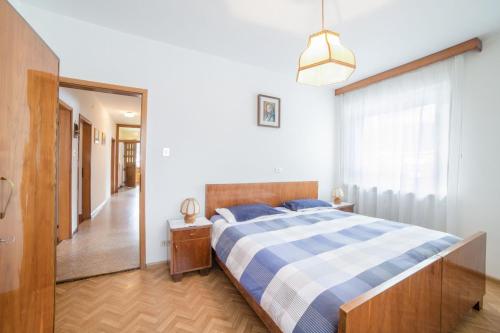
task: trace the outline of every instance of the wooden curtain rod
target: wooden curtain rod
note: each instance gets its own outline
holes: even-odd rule
[[[452,57],[473,50],[481,52],[482,48],[482,41],[478,38],[474,38],[467,41],[427,56],[380,73],[359,81],[350,84],[335,90],[335,95],[339,95],[353,91],[390,78],[412,71]]]

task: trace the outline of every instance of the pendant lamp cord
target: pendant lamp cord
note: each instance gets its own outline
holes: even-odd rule
[[[321,5],[322,17],[322,30],[324,30],[324,0],[321,1],[322,7]]]

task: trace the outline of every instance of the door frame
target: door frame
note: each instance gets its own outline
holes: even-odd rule
[[[78,139],[78,164],[77,168],[78,170],[78,188],[77,197],[78,209],[80,205],[80,189],[82,194],[81,202],[82,206],[82,214],[78,213],[78,225],[86,219],[91,218],[92,210],[91,200],[92,196],[92,183],[91,179],[92,171],[92,147],[94,142],[93,135],[93,127],[92,122],[85,117],[79,113],[79,127],[80,133]],[[88,203],[90,211],[88,216],[83,216],[83,199],[84,201],[83,192],[83,175],[80,168],[80,162],[82,162],[82,169],[83,167],[83,152],[80,151],[80,147],[83,147],[82,138],[83,129],[82,122],[90,126],[90,142],[89,146],[90,152],[90,166],[88,167],[89,177],[89,184]],[[80,158],[80,153],[82,153],[82,158]],[[82,183],[80,183],[80,178],[82,179]]]
[[[117,151],[119,151],[119,144],[120,142],[124,143],[129,142],[141,143],[142,137],[142,129],[141,125],[120,124],[116,124],[116,139]],[[140,140],[120,140],[119,137],[119,132],[120,128],[137,128],[141,129],[141,135]],[[119,165],[118,161],[119,157],[117,153],[115,164],[116,168],[115,172],[116,178],[116,184],[118,181],[118,165]],[[142,162],[142,152],[141,154],[141,164]],[[142,176],[142,170],[140,167],[141,173]],[[142,143],[141,145],[141,152],[142,150]],[[142,124],[142,120],[141,118],[141,122]]]
[[[145,201],[146,179],[146,150],[147,146],[146,142],[147,132],[147,104],[148,90],[146,89],[132,87],[106,83],[70,78],[61,76],[59,79],[59,86],[62,87],[78,89],[101,92],[110,93],[121,95],[141,97],[141,150],[140,154],[141,162],[140,170],[141,174],[140,185],[139,210],[139,236],[140,268],[145,270],[146,266],[146,232]],[[116,138],[116,145],[119,143],[118,138]]]
[[[67,110],[70,114],[70,142],[69,146],[73,147],[73,120],[74,122],[73,113],[73,108],[62,100],[60,98],[58,101],[58,125],[57,129],[58,141],[58,156],[57,160],[58,166],[57,174],[58,174],[57,178],[58,184],[60,180],[59,175],[60,171],[59,164],[61,159],[60,158],[60,130],[61,124],[60,119],[61,108]],[[70,225],[69,226],[69,233],[65,239],[71,239],[73,234],[72,219],[72,190],[73,178],[72,174],[73,166],[73,148],[72,148],[70,152],[70,164],[68,169],[70,170],[69,181],[68,185],[70,198],[69,203],[69,216],[68,220]],[[58,215],[57,226],[57,241],[59,242],[60,229],[59,208],[59,196],[60,194],[58,190],[57,195],[57,203],[58,207],[57,211]]]
[[[111,185],[110,192],[112,196],[116,191],[116,162],[117,158],[116,157],[116,153],[117,147],[115,138],[112,137],[111,140]]]

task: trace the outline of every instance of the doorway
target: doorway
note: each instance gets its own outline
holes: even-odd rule
[[[117,150],[115,138],[112,138],[111,143],[111,185],[110,190],[111,194],[112,194],[116,193],[117,189],[116,175],[116,163],[117,157],[116,150]]]
[[[91,181],[92,173],[92,140],[93,142],[92,133],[92,123],[86,118],[80,114],[79,117],[80,134],[79,139],[79,161],[78,166],[79,172],[78,201],[79,205],[78,224],[82,223],[82,222],[91,218],[91,210],[92,188]]]
[[[73,138],[72,134],[73,128],[73,111],[71,107],[63,101],[59,99],[58,120],[58,138],[57,185],[58,186],[57,197],[58,216],[57,223],[57,242],[72,238],[72,204],[71,200],[72,194],[72,146]]]
[[[137,268],[145,268],[145,216],[144,212],[145,200],[144,192],[145,178],[145,129],[147,97],[147,90],[60,77],[60,95],[68,95],[69,105],[77,105],[78,125],[79,130],[77,156],[79,168],[74,180],[78,182],[78,228],[70,242],[64,240],[57,250],[57,281],[61,282]],[[134,145],[133,155],[129,157],[135,161],[134,166],[127,164],[128,177],[122,176],[122,180],[126,179],[127,183],[120,183],[121,172],[119,162],[120,148],[125,142],[129,145],[133,141],[119,135],[121,127],[137,130]],[[126,100],[134,100],[135,112],[125,112],[122,103]],[[80,98],[84,95],[93,95],[92,103],[83,103]],[[80,274],[85,267],[89,267],[88,274]],[[77,254],[83,254],[84,259],[78,260]],[[115,108],[108,103],[119,103]],[[91,261],[87,260],[90,255],[95,255]],[[110,119],[108,123],[103,123],[104,118]],[[87,115],[83,109],[91,109]],[[133,113],[132,118],[128,118],[128,113]],[[65,267],[65,272],[61,273],[61,267]],[[103,113],[101,116],[96,115],[97,111]],[[102,190],[106,192],[104,199]]]

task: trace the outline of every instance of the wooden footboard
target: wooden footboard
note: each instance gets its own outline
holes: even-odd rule
[[[442,253],[443,261],[442,310],[442,328],[441,333],[450,332],[460,321],[463,316],[473,307],[479,310],[482,306],[482,300],[485,293],[485,269],[486,233],[480,232],[459,243]]]
[[[433,332],[448,333],[472,307],[480,308],[485,291],[485,266],[486,234],[481,232],[470,237],[375,288],[342,305],[339,311],[339,333],[359,333],[392,332],[396,333],[417,332]]]
[[[442,258],[436,255],[428,259],[390,280],[346,303],[341,306],[339,312],[339,333],[381,333],[440,332],[441,281],[442,273]]]

